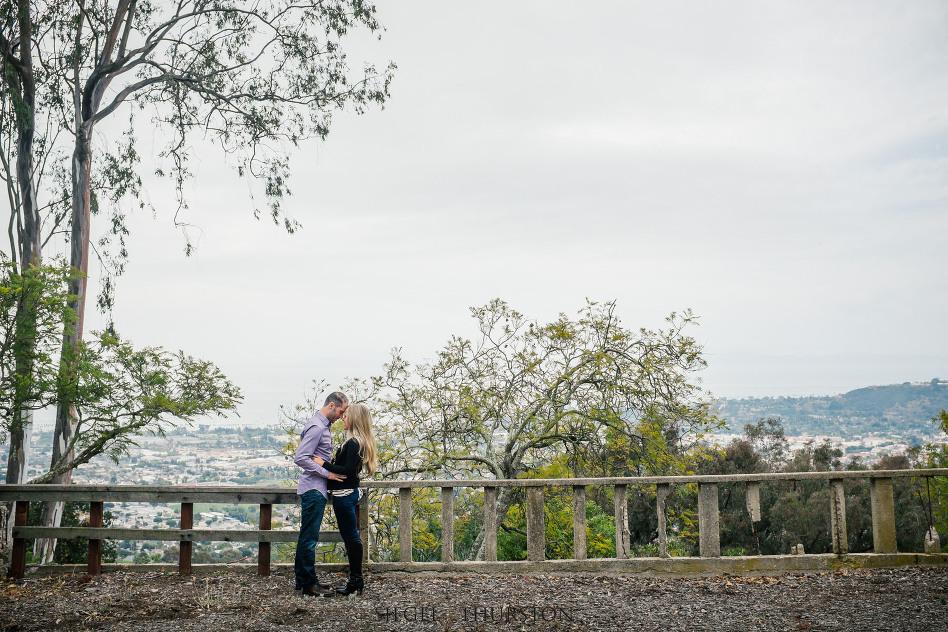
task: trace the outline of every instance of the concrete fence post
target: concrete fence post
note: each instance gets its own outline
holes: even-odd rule
[[[485,487],[484,494],[484,536],[485,540],[484,545],[484,559],[487,561],[497,561],[497,534],[498,530],[497,511],[497,487]]]
[[[527,510],[527,559],[531,561],[541,561],[545,559],[545,518],[544,489],[540,487],[527,487]]]
[[[399,562],[412,562],[412,527],[413,521],[411,503],[411,488],[407,487],[402,487],[398,489],[399,499]]]
[[[759,522],[761,519],[760,486],[760,481],[750,481],[746,483],[746,506],[749,517],[752,522]]]
[[[656,491],[656,507],[658,526],[657,526],[659,549],[659,555],[664,558],[669,556],[667,548],[668,542],[667,531],[666,501],[670,493],[671,489],[669,484],[658,484]]]
[[[441,492],[442,514],[442,562],[448,563],[454,561],[454,487],[442,487]]]
[[[721,553],[720,542],[718,485],[714,483],[698,483],[699,549],[700,557],[719,557]]]
[[[870,491],[874,549],[874,553],[897,553],[897,548],[894,505],[893,482],[892,478],[872,478]]]
[[[831,529],[833,552],[838,555],[844,555],[848,553],[848,541],[846,521],[846,507],[844,483],[843,479],[832,479],[829,481],[830,499]]]
[[[578,485],[572,487],[573,497],[573,541],[574,559],[581,560],[587,559],[586,518],[586,495],[584,486]]]
[[[616,484],[614,492],[615,522],[616,534],[616,559],[628,559],[630,556],[630,536],[628,524],[628,514],[627,485]]]
[[[371,524],[369,506],[369,500],[372,490],[368,489],[360,490],[360,497],[357,507],[357,524],[362,542],[364,564],[370,563],[371,537]]]

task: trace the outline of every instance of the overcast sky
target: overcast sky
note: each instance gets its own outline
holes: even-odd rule
[[[387,29],[381,41],[359,41],[350,60],[395,61],[399,66],[386,109],[337,116],[328,141],[303,145],[295,156],[289,213],[304,225],[295,236],[252,216],[247,190],[212,148],[194,145],[196,178],[189,186],[195,255],[183,256],[184,237],[171,221],[173,198],[166,182],[148,189],[158,217],[140,213],[131,220],[130,263],[117,288],[116,326],[137,344],[159,344],[213,360],[242,387],[246,398],[240,422],[273,423],[280,405],[297,402],[312,379],[376,375],[393,346],[417,361],[432,357],[451,334],[474,336],[468,308],[499,297],[540,322],[578,311],[586,301],[615,299],[627,327],[658,327],[670,311],[693,308],[709,365],[700,378],[714,396],[833,394],[868,385],[948,377],[948,293],[946,287],[948,212],[948,3],[931,1],[743,2],[459,2],[401,0],[381,3],[378,16]]]

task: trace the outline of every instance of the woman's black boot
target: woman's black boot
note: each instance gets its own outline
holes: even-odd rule
[[[360,576],[350,576],[346,586],[336,588],[336,592],[340,595],[347,596],[354,593],[361,595],[364,587],[364,579]]]
[[[362,574],[362,570],[363,550],[361,541],[345,542],[349,569],[349,577],[346,586],[336,588],[336,592],[341,595],[347,596],[353,593],[363,594],[364,582]]]

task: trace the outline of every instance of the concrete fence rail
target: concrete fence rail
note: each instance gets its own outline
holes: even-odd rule
[[[894,478],[948,477],[948,469],[844,471],[687,476],[562,479],[364,481],[362,487],[368,490],[398,490],[398,562],[368,562],[375,570],[500,572],[573,571],[591,570],[685,574],[708,572],[760,572],[948,563],[948,556],[931,548],[925,552],[897,552],[893,489]],[[89,540],[88,573],[94,575],[102,572],[101,543],[103,539],[180,541],[179,573],[191,574],[193,541],[259,542],[257,573],[270,574],[272,542],[296,542],[297,532],[271,530],[272,505],[298,503],[296,491],[289,488],[253,487],[61,485],[0,485],[0,503],[15,503],[12,553],[9,576],[23,578],[26,568],[26,541],[37,538]],[[760,486],[772,481],[825,481],[830,495],[830,514],[827,527],[831,535],[833,555],[818,555],[721,557],[719,525],[718,486],[724,483],[745,483],[748,515],[753,522],[760,521]],[[667,548],[666,501],[673,486],[698,484],[699,558],[670,557]],[[484,560],[459,562],[454,559],[454,496],[457,488],[483,488],[484,492]],[[587,486],[614,487],[616,535],[616,558],[587,560],[585,502]],[[441,562],[417,562],[412,559],[412,489],[439,488],[441,499]],[[497,560],[497,532],[500,520],[496,510],[498,488],[525,487],[527,561],[507,562]],[[630,559],[627,487],[656,487],[659,558]],[[545,560],[544,488],[573,488],[573,558],[569,560]],[[180,524],[178,529],[102,528],[104,504],[108,502],[181,503]],[[845,480],[870,480],[873,553],[850,555],[847,541]],[[258,530],[193,529],[193,503],[256,504],[261,509]],[[43,527],[27,525],[29,502],[58,501],[90,502],[90,527]],[[369,525],[369,500],[359,507],[360,530],[366,531]],[[323,532],[320,541],[340,541],[339,534]],[[370,538],[364,537],[367,561]]]

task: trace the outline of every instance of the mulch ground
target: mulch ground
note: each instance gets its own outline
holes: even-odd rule
[[[366,575],[366,592],[360,597],[312,598],[293,591],[292,571],[278,570],[268,578],[237,570],[190,578],[156,572],[112,572],[93,578],[78,576],[37,577],[18,583],[0,582],[0,629],[4,631],[62,630],[223,632],[229,630],[350,632],[427,631],[448,632],[501,630],[534,631],[651,631],[840,630],[940,632],[948,630],[948,569],[910,569],[791,574],[769,577],[652,578],[636,576],[557,575],[517,576]],[[342,584],[342,575],[331,578]]]

